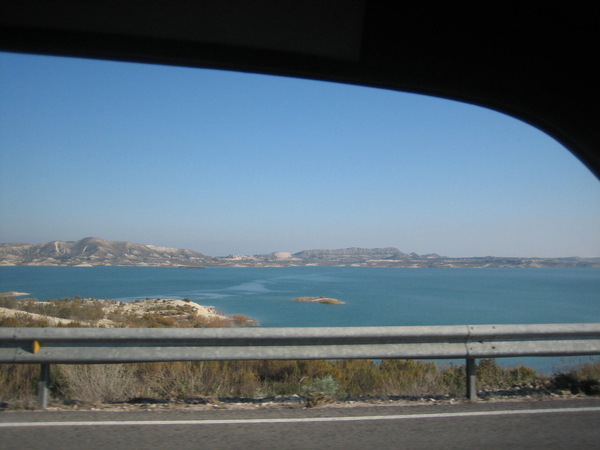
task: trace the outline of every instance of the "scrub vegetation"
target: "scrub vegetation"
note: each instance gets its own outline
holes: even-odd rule
[[[166,399],[193,401],[220,398],[259,398],[296,395],[305,399],[307,406],[315,406],[334,399],[379,396],[417,397],[430,396],[462,397],[465,393],[465,368],[461,365],[451,365],[439,368],[435,363],[409,360],[384,360],[379,363],[371,360],[295,360],[291,361],[214,361],[89,365],[51,365],[51,396],[62,403],[79,402],[90,404],[117,402],[159,401]],[[525,367],[503,368],[493,359],[483,359],[477,365],[478,391],[499,391],[511,389],[524,389],[531,394],[565,393],[599,395],[600,363],[587,363],[568,372],[548,377],[538,376],[534,370]],[[22,365],[0,364],[0,399],[7,408],[31,408],[35,406],[39,369],[38,365]]]
[[[189,300],[155,299],[138,300],[128,303],[111,300],[102,300],[93,298],[69,297],[41,302],[34,298],[29,298],[17,300],[13,297],[0,295],[0,308],[11,310],[12,314],[0,314],[0,327],[54,326],[115,327],[157,328],[192,327],[198,328],[213,327],[242,327],[259,325],[252,318],[239,314],[226,316],[216,311],[211,307],[204,307],[193,303]]]

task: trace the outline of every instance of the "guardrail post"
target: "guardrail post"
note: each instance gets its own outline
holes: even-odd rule
[[[476,401],[477,397],[476,396],[477,391],[476,390],[476,360],[473,358],[468,358],[466,361],[466,383],[467,399],[470,401]]]
[[[50,364],[41,364],[38,398],[38,405],[40,409],[46,409],[48,404],[49,391],[50,377]]]

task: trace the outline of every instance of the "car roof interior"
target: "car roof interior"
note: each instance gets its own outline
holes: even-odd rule
[[[401,2],[385,0],[304,0],[300,1],[244,0],[106,0],[99,2],[68,0],[4,0],[0,5],[0,50],[4,51],[223,69],[334,81],[426,94],[480,105],[514,116],[546,132],[564,145],[600,178],[600,127],[598,123],[600,104],[597,18],[590,2],[589,9],[563,4],[537,6],[494,4],[467,8],[448,3],[434,6],[421,2]]]

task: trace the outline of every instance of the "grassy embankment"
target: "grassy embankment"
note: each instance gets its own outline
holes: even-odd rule
[[[383,360],[379,364],[369,360],[299,360],[294,361],[213,361],[100,365],[51,365],[51,397],[61,401],[79,401],[88,403],[126,401],[138,398],[167,398],[185,400],[189,398],[299,396],[307,398],[307,404],[314,405],[319,399],[381,395],[391,396],[464,395],[466,380],[464,365],[438,367],[435,363],[409,360]],[[252,320],[244,316],[199,316],[192,307],[156,301],[142,313],[124,312],[117,302],[76,298],[39,302],[34,299],[20,300],[5,297],[0,299],[0,306],[74,321],[60,326],[84,326],[108,319],[110,326],[139,327],[232,327],[253,325]],[[482,359],[477,366],[478,389],[494,391],[519,387],[532,393],[569,392],[599,393],[600,363],[589,363],[551,377],[540,376],[533,369],[525,367],[503,368],[491,359]],[[0,401],[11,407],[26,407],[35,405],[39,367],[35,365],[0,364]],[[28,326],[51,326],[48,319],[33,318],[23,312],[9,317],[0,317],[0,327]]]

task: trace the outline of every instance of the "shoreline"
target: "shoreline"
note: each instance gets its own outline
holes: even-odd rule
[[[218,268],[288,268],[311,267],[327,267],[332,268],[336,267],[369,268],[418,269],[600,269],[600,264],[578,265],[471,265],[457,265],[453,264],[437,265],[422,265],[418,264],[408,265],[387,265],[362,263],[328,264],[316,264],[312,263],[302,264],[257,264],[253,265],[241,264],[218,264],[212,265],[208,264],[198,267],[175,265],[161,265],[141,264],[137,265],[101,264],[96,265],[86,264],[71,265],[67,264],[20,264],[0,263],[0,269],[4,267],[56,267],[87,268],[110,267],[163,268],[176,268],[195,269]]]

